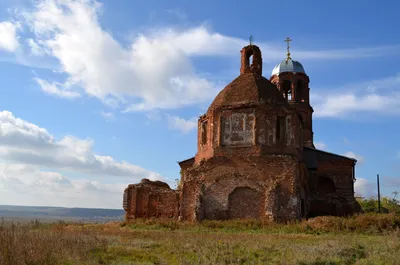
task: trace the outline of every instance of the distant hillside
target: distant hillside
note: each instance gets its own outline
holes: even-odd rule
[[[53,219],[61,219],[65,218],[70,219],[99,219],[103,218],[112,219],[118,219],[124,217],[124,211],[116,209],[107,209],[85,208],[68,208],[62,207],[24,206],[20,206],[0,205],[0,217],[15,218],[27,218],[31,219],[43,217]]]

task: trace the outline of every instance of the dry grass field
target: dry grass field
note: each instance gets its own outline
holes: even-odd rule
[[[36,221],[24,224],[5,222],[0,223],[0,264],[14,265],[27,264],[33,265],[76,264],[287,264],[318,265],[327,264],[331,265],[342,264],[400,264],[400,217],[392,214],[366,214],[348,218],[320,217],[298,223],[286,224],[265,223],[256,221],[207,221],[196,224],[172,221],[138,220],[131,224],[121,223],[98,224],[66,223],[43,224]]]

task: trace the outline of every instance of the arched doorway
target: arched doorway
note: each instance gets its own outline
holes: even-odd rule
[[[261,193],[255,190],[248,187],[237,187],[229,196],[229,218],[235,219],[244,218],[258,218],[260,217],[262,197]]]
[[[338,210],[337,206],[334,201],[331,200],[329,195],[336,192],[336,187],[333,180],[328,177],[321,176],[318,178],[317,189],[317,194],[319,195],[319,199],[312,201],[310,207],[309,217],[322,216],[327,215],[334,216],[338,216]]]

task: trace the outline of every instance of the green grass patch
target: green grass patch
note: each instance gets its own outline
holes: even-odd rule
[[[288,265],[347,264],[351,265],[370,264],[399,264],[400,256],[400,239],[399,220],[397,215],[367,214],[348,218],[320,217],[308,221],[280,224],[252,220],[206,221],[198,223],[190,223],[167,220],[137,220],[132,223],[91,224],[73,223],[57,223],[43,225],[37,222],[27,224],[9,223],[0,223],[0,264],[10,265],[35,264],[60,264],[64,265],[75,264],[177,264],[283,264]]]

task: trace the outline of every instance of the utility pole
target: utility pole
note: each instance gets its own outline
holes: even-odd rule
[[[379,214],[381,212],[381,208],[380,195],[380,187],[379,178],[379,174],[377,174],[377,182],[378,198],[378,210]]]

